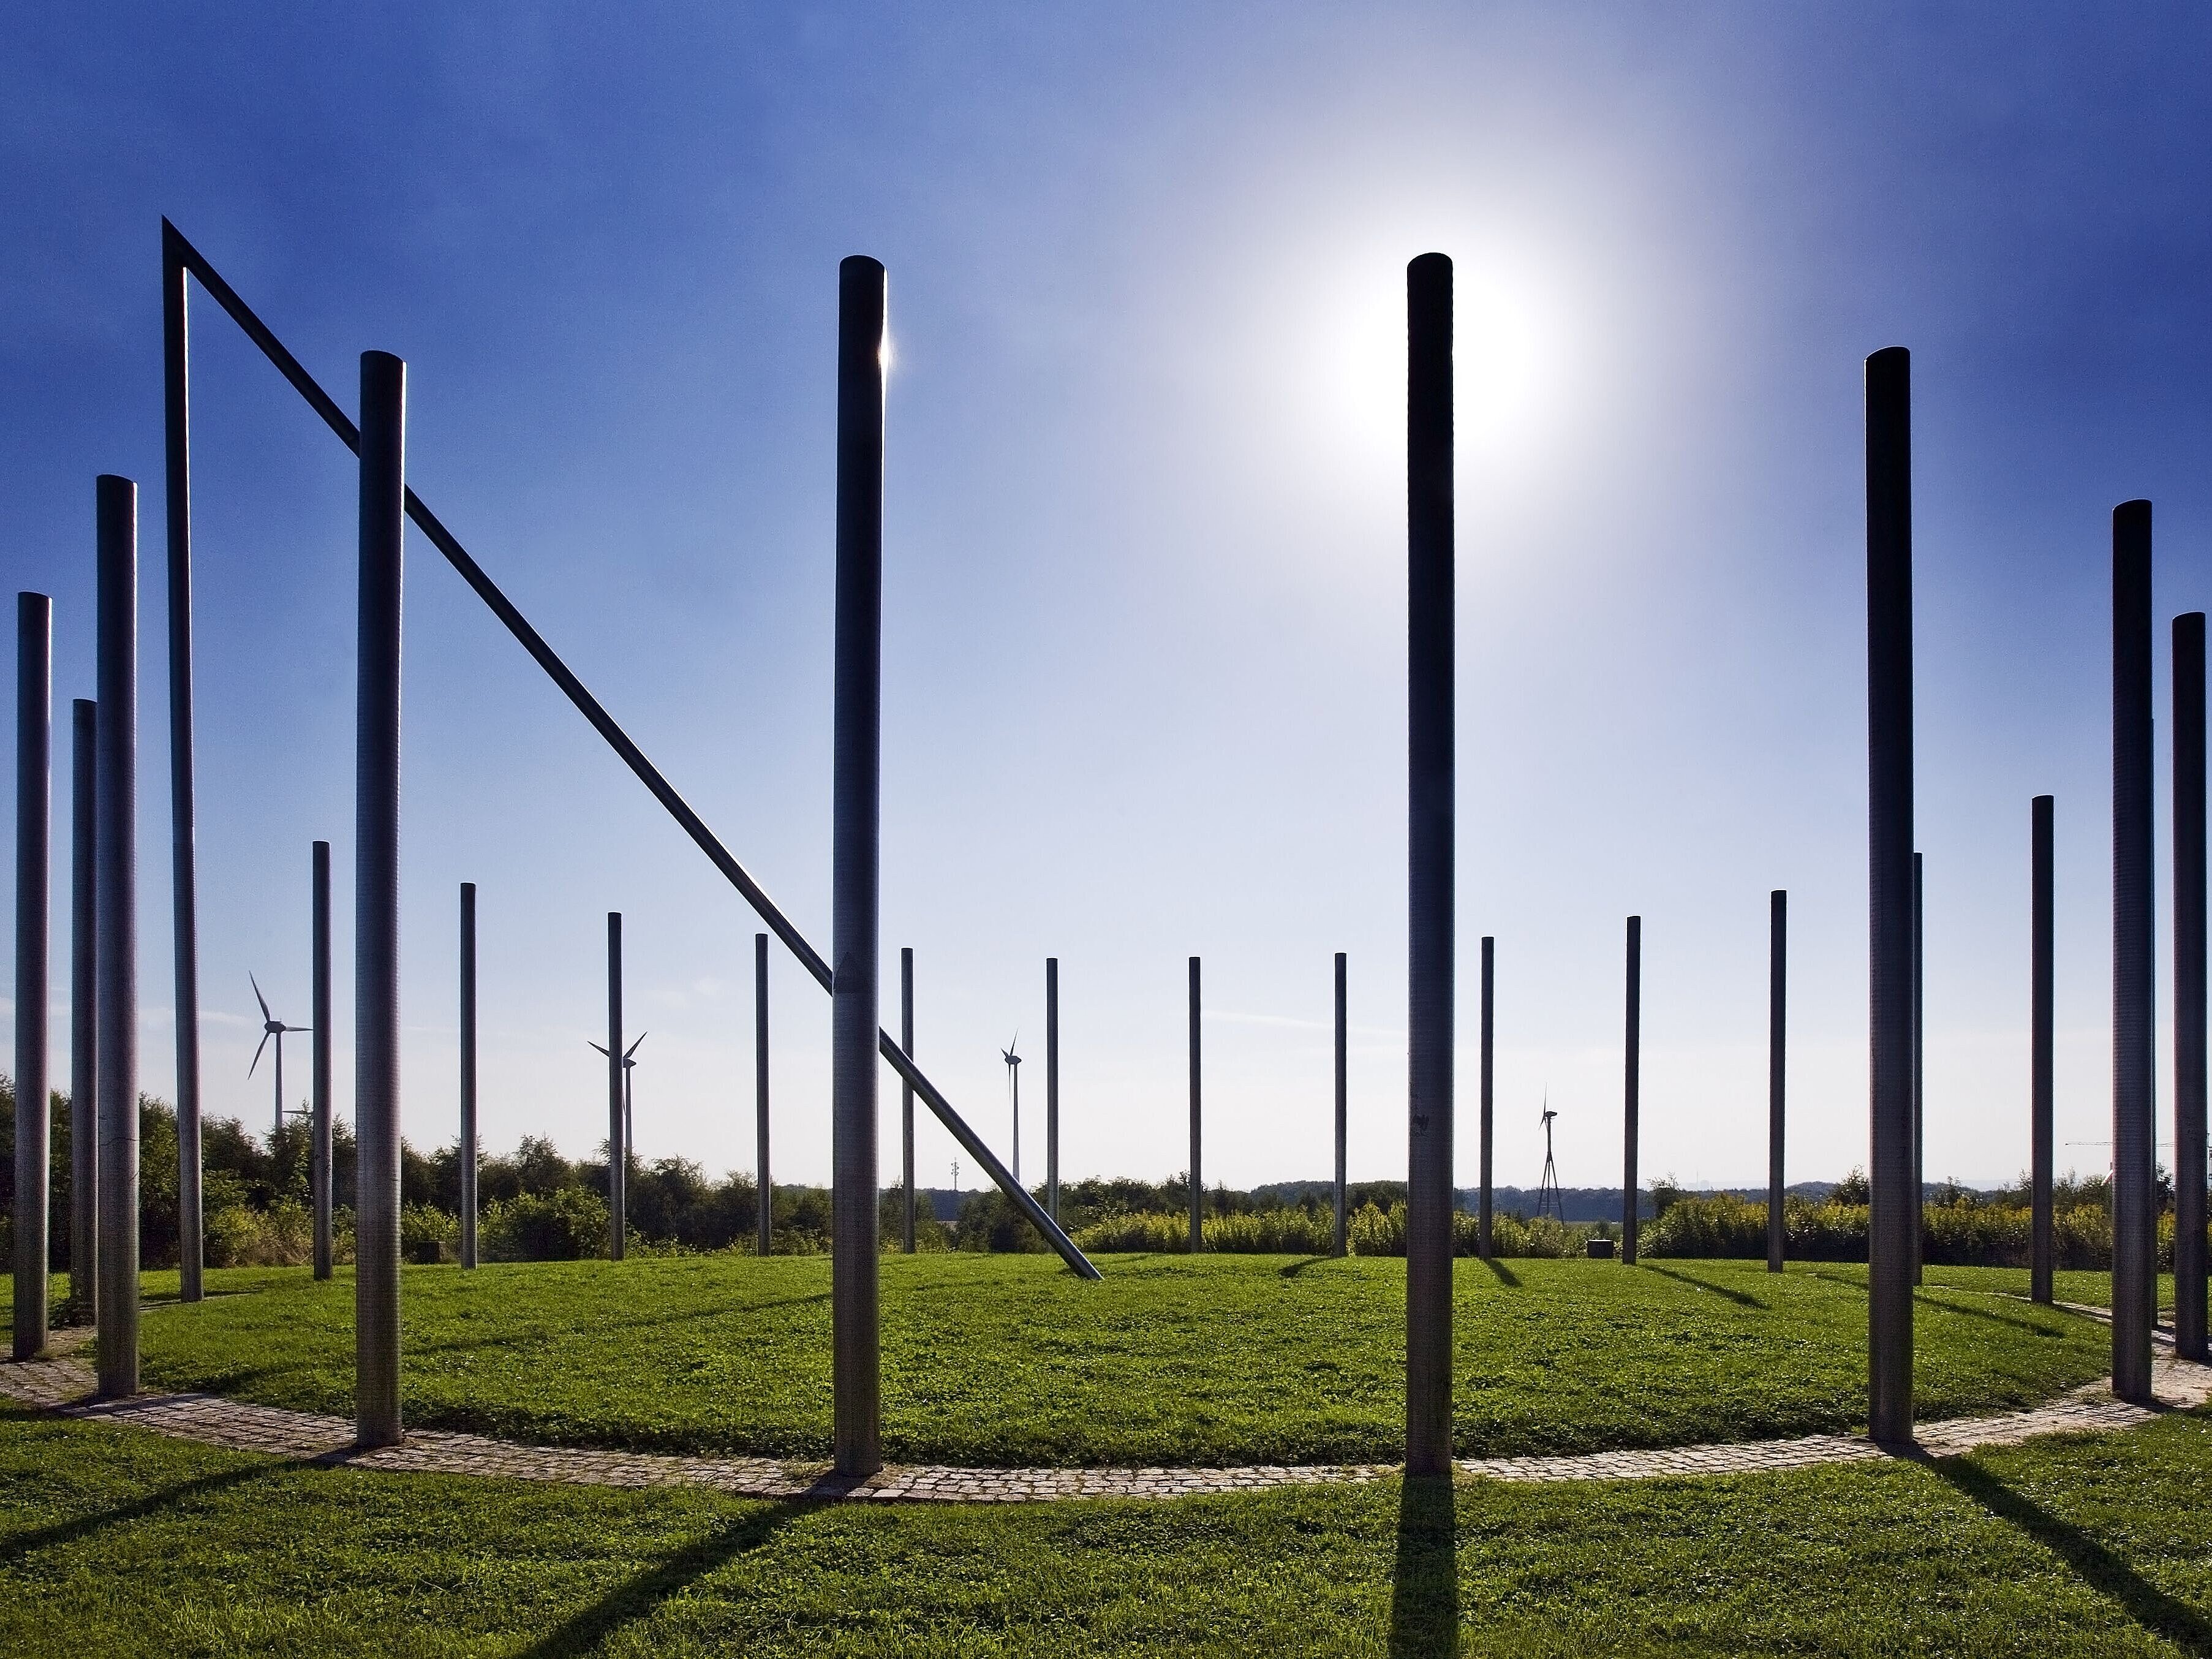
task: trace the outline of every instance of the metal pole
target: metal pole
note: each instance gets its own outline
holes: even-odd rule
[[[403,1435],[400,1398],[400,1172],[399,838],[402,631],[404,509],[405,370],[402,359],[372,350],[362,354],[356,836],[356,1433],[363,1448],[396,1443]]]
[[[1333,1253],[1340,1257],[1347,1254],[1348,1067],[1347,1039],[1347,956],[1344,951],[1334,954],[1334,1173]]]
[[[757,1097],[757,1255],[766,1258],[772,1251],[772,1188],[770,1167],[769,1104],[769,1047],[768,959],[769,935],[763,932],[755,937],[756,1092]]]
[[[136,899],[137,487],[131,480],[105,474],[97,480],[98,563],[97,592],[96,873],[97,1054],[100,1227],[97,1364],[99,1393],[106,1399],[131,1395],[138,1386],[139,1145]]]
[[[315,841],[312,846],[312,938],[313,941],[311,1076],[312,1092],[310,1164],[313,1235],[313,1278],[325,1280],[332,1276],[332,1055],[333,1036],[331,904],[331,846],[326,841]]]
[[[626,1153],[624,1124],[622,914],[611,911],[607,915],[608,1076],[610,1124],[608,1141],[609,1258],[618,1262],[624,1259],[626,1241]]]
[[[2113,891],[2114,922],[2113,1042],[2112,1373],[2115,1395],[2138,1404],[2151,1403],[2151,1348],[2156,1297],[2155,1196],[2153,1182],[2153,789],[2152,676],[2153,662],[2151,504],[2134,500],[2116,508],[2113,517]]]
[[[1494,1043],[1494,938],[1484,935],[1480,946],[1480,1134],[1479,1250],[1486,1261],[1492,1257]]]
[[[914,1255],[916,1250],[916,1194],[915,1190],[914,1096],[913,1085],[902,1079],[901,1085],[902,1107],[902,1244],[904,1254]],[[914,1007],[913,950],[908,946],[901,952],[902,1048],[911,1055],[914,1044]]]
[[[1916,1287],[1923,1283],[1923,1237],[1925,1224],[1924,1102],[1924,911],[1923,855],[1917,850],[1911,856],[1911,1281]]]
[[[470,1270],[477,1267],[477,1229],[478,1205],[477,951],[477,888],[474,883],[460,884],[460,1266]]]
[[[1640,917],[1630,916],[1626,923],[1626,1026],[1624,1093],[1624,1176],[1622,1262],[1632,1266],[1638,1261],[1639,1114],[1640,1091]]]
[[[1203,1249],[1202,1226],[1201,1127],[1202,1111],[1200,1012],[1200,957],[1193,955],[1188,963],[1188,1249],[1194,1255]]]
[[[2200,611],[2175,617],[2172,626],[2174,939],[2176,1023],[2175,1121],[2175,1347],[2179,1358],[2204,1362],[2207,1352],[2207,1005],[2205,616]]]
[[[1784,1195],[1785,1183],[1784,1164],[1786,1068],[1787,895],[1784,890],[1774,890],[1770,900],[1770,1142],[1768,1204],[1768,1271],[1783,1273],[1785,1256]]]
[[[18,623],[15,978],[15,1109],[13,1292],[13,1355],[18,1362],[33,1358],[45,1347],[49,1321],[48,1272],[50,1259],[50,1077],[49,1009],[51,852],[51,669],[52,602],[46,594],[19,593]]]
[[[880,650],[884,409],[885,271],[872,258],[854,255],[840,266],[833,739],[832,1032],[832,1268],[834,1454],[839,1474],[865,1476],[880,1467],[877,1128],[880,793]]]
[[[2031,946],[2031,1300],[2047,1304],[2053,1300],[2052,1180],[2053,1176],[2053,992],[2055,957],[2053,935],[2053,796],[2043,795],[2032,798]]]
[[[166,483],[171,773],[173,935],[174,981],[180,1300],[195,1303],[203,1296],[203,1176],[197,952],[188,354],[186,276],[182,239],[165,220],[162,233]]]
[[[99,1137],[97,1102],[96,835],[95,797],[97,703],[79,698],[73,702],[71,957],[71,1309],[76,1323],[98,1321]]]
[[[1867,527],[1870,930],[1870,1182],[1869,1376],[1869,1432],[1880,1443],[1909,1443],[1912,1431],[1912,1263],[1917,1221],[1913,1164],[1913,954],[1912,854],[1914,808],[1911,459],[1909,353],[1891,347],[1869,356],[1865,365],[1865,442]]]
[[[1407,265],[1408,749],[1409,987],[1407,1469],[1409,1477],[1449,1474],[1452,1447],[1452,1170],[1455,990],[1455,515],[1453,459],[1453,267],[1448,257],[1428,252]]]
[[[1059,1217],[1058,958],[1048,957],[1046,967],[1047,1212],[1056,1223]]]

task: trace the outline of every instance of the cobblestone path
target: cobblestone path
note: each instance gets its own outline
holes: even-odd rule
[[[0,1364],[0,1395],[71,1418],[129,1424],[201,1443],[380,1471],[457,1474],[615,1486],[690,1485],[758,1498],[1012,1502],[1097,1497],[1157,1498],[1319,1483],[1364,1483],[1395,1474],[1395,1464],[1218,1468],[985,1468],[896,1465],[861,1480],[836,1476],[823,1466],[762,1458],[675,1455],[528,1445],[465,1433],[415,1430],[397,1447],[357,1451],[349,1419],[250,1404],[207,1394],[146,1394],[108,1402],[94,1399],[94,1374],[76,1355],[89,1333],[59,1331],[44,1359]],[[2150,1421],[2163,1410],[2203,1405],[2212,1395],[2212,1370],[2159,1353],[2154,1368],[2156,1411],[2113,1400],[2106,1381],[2086,1386],[2042,1407],[2008,1413],[1921,1424],[1914,1447],[1887,1449],[1856,1434],[1549,1456],[1460,1460],[1464,1473],[1503,1480],[1558,1481],[1734,1474],[1910,1456],[1946,1457],[2048,1434],[2123,1430]]]

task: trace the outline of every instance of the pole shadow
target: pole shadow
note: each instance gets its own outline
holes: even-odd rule
[[[1502,1261],[1495,1257],[1480,1258],[1495,1278],[1509,1287],[1519,1288],[1522,1281],[1512,1271],[1504,1266]]]
[[[1729,1299],[1741,1305],[1764,1310],[1769,1306],[1765,1300],[1748,1292],[1718,1284],[1687,1273],[1660,1266],[1650,1260],[1638,1264],[1651,1273]]]
[[[1393,1659],[1431,1659],[1435,1656],[1456,1656],[1460,1650],[1455,1552],[1455,1498],[1452,1478],[1448,1475],[1403,1479],[1392,1593],[1388,1651]]]
[[[1286,1279],[1297,1276],[1311,1267],[1336,1260],[1335,1256],[1324,1255],[1310,1256],[1286,1264],[1279,1269],[1279,1275]]]
[[[2212,1621],[2186,1603],[2156,1588],[2087,1532],[2052,1514],[1967,1459],[1932,1460],[1926,1464],[1939,1478],[1997,1517],[2027,1533],[2060,1558],[2086,1584],[2118,1604],[2138,1626],[2172,1642],[2196,1659],[2212,1659]]]
[[[196,1498],[265,1477],[282,1465],[272,1462],[225,1470],[165,1487],[128,1504],[56,1523],[0,1542],[0,1563],[13,1563],[37,1552],[70,1543],[103,1529],[141,1520],[185,1504]]]
[[[1963,1315],[2007,1326],[2049,1340],[2058,1340],[2067,1333],[2049,1324],[1957,1301],[1935,1299],[1923,1291],[1915,1294],[1915,1303],[1931,1310]]]
[[[711,1534],[675,1553],[655,1567],[623,1584],[595,1603],[576,1613],[519,1654],[516,1659],[566,1659],[598,1650],[604,1641],[619,1629],[650,1616],[662,1603],[729,1562],[762,1547],[781,1526],[818,1505],[800,1500],[772,1504],[747,1516],[717,1528]]]

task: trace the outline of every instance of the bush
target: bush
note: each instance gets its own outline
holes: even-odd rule
[[[299,1266],[313,1260],[313,1217],[309,1206],[295,1200],[283,1199],[273,1203],[266,1212],[258,1212],[240,1203],[227,1203],[206,1214],[203,1226],[206,1265],[215,1267]]]
[[[605,1255],[610,1214],[606,1201],[598,1194],[576,1186],[541,1193],[522,1192],[514,1198],[487,1205],[478,1222],[479,1246],[483,1258],[496,1261],[575,1260]]]
[[[420,1265],[430,1265],[458,1259],[459,1219],[427,1203],[404,1205],[400,1217],[401,1251],[404,1261]]]

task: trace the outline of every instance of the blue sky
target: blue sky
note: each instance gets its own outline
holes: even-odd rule
[[[410,360],[411,481],[819,945],[827,943],[834,272],[851,252],[890,267],[883,909],[886,960],[916,949],[920,1057],[1003,1150],[1000,1048],[1042,1054],[1043,957],[1061,960],[1064,1170],[1164,1176],[1183,1164],[1184,958],[1206,958],[1209,1174],[1239,1184],[1328,1170],[1329,953],[1351,953],[1355,1176],[1402,1174],[1404,1087],[1402,267],[1431,247],[1459,263],[1461,1180],[1473,1180],[1477,940],[1498,937],[1498,1179],[1533,1182],[1548,1088],[1570,1184],[1619,1179],[1622,919],[1644,916],[1644,1170],[1718,1182],[1763,1179],[1766,893],[1792,893],[1793,1179],[1840,1175],[1867,1146],[1861,360],[1892,343],[1915,351],[1920,828],[1928,859],[1929,1169],[1971,1180],[2025,1164],[2028,798],[2057,795],[2060,1164],[2100,1166],[2109,1133],[2108,516],[2119,501],[2156,501],[2158,616],[2212,604],[2212,105],[2203,95],[2212,21],[2181,5],[2064,18],[2042,8],[1266,6],[811,9],[278,7],[13,13],[0,25],[0,564],[56,601],[56,698],[89,694],[93,477],[140,478],[143,658],[142,981],[147,1085],[166,1093],[173,1060],[167,931],[157,226],[174,218],[344,404],[359,352]],[[604,912],[620,908],[629,939],[641,1152],[750,1168],[750,916],[426,544],[410,540],[404,916],[406,1133],[429,1146],[454,1123],[455,885],[481,885],[484,1119],[490,1145],[547,1133],[581,1156],[604,1135]],[[349,870],[354,484],[347,455],[207,301],[193,301],[205,1087],[209,1109],[264,1122],[248,971],[304,1022],[309,842]],[[828,1003],[787,962],[774,969],[779,1176],[825,1178]],[[1025,1088],[1025,1172],[1041,1146],[1042,1066]],[[338,1007],[350,1007],[349,892],[340,880]],[[954,1153],[926,1121],[920,1168],[945,1180]]]

